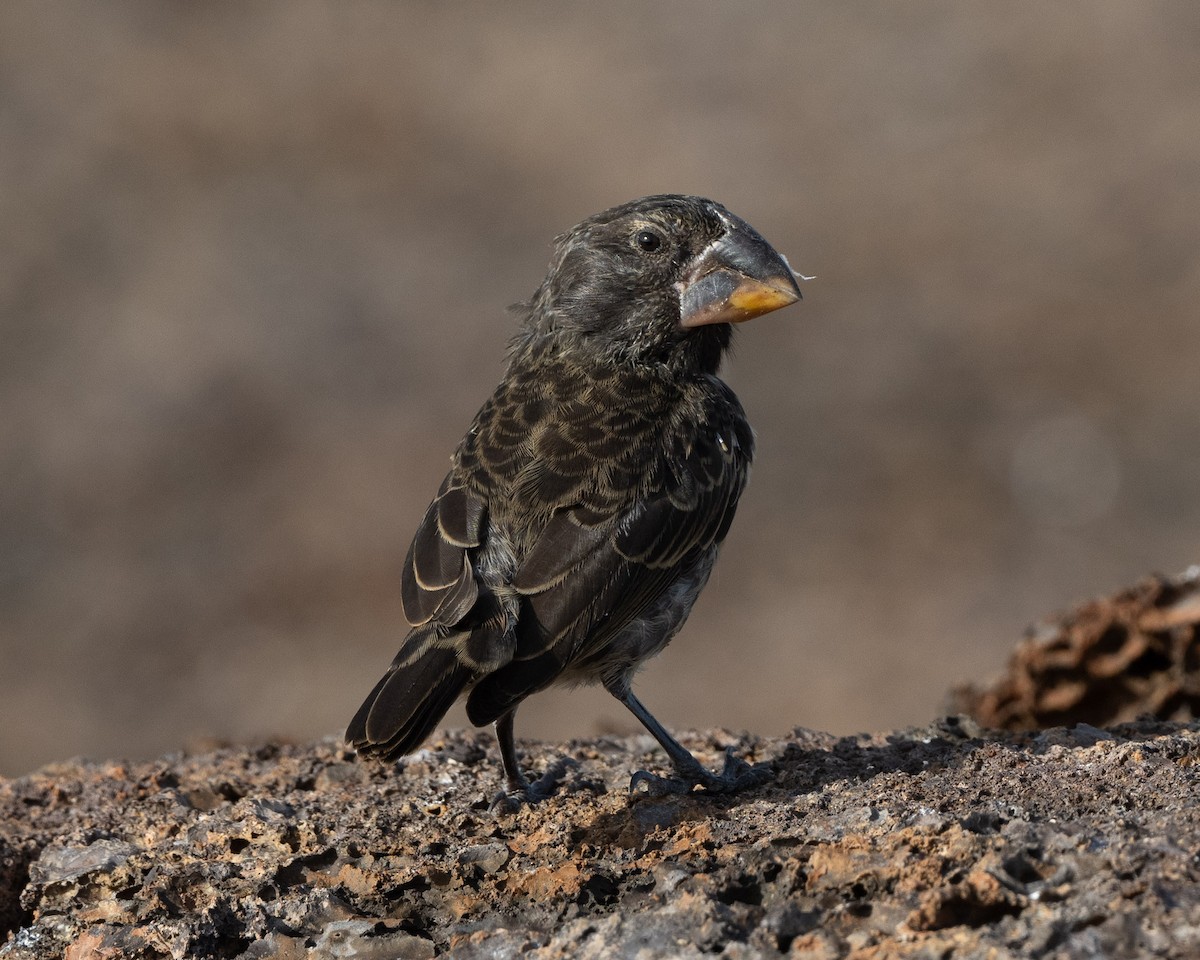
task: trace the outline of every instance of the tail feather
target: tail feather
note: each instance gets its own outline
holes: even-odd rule
[[[376,685],[348,725],[346,739],[360,755],[390,760],[418,749],[431,733],[473,678],[473,673],[461,665],[451,645],[427,646],[414,656],[414,649],[428,643],[429,637],[422,631],[410,636],[391,667]]]
[[[558,651],[552,648],[548,651],[529,660],[511,662],[482,678],[472,690],[466,704],[468,718],[473,725],[482,726],[492,723],[513,709],[530,694],[547,686],[562,673],[563,663]]]

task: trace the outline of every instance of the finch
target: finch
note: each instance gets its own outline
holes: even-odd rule
[[[347,727],[347,740],[361,756],[389,760],[417,750],[462,695],[470,722],[495,727],[509,799],[517,803],[541,800],[549,789],[527,780],[514,744],[514,716],[523,699],[554,684],[600,683],[640,721],[668,754],[676,776],[664,779],[639,770],[633,781],[664,790],[732,792],[763,780],[763,772],[729,755],[720,774],[707,769],[658,722],[632,692],[631,681],[639,666],[662,650],[680,629],[706,582],[746,484],[754,449],[753,434],[738,399],[717,373],[736,324],[788,305],[801,297],[792,268],[753,228],[714,201],[693,196],[663,195],[635,200],[588,218],[558,238],[546,278],[522,310],[504,377],[452,454],[450,469],[411,542],[400,581],[403,610],[411,628],[394,660]]]

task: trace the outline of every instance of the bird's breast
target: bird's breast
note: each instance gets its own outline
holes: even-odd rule
[[[487,503],[491,525],[503,531],[518,559],[534,544],[551,515],[564,508],[579,508],[597,522],[616,520],[644,499],[659,496],[693,498],[695,491],[743,481],[753,449],[753,437],[735,395],[719,378],[707,375],[687,381],[621,369],[601,377],[560,363],[541,371],[513,370],[480,411],[455,455],[456,465]]]

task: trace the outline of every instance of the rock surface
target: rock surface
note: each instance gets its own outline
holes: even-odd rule
[[[801,729],[779,739],[738,738],[718,730],[683,739],[712,765],[729,749],[773,769],[769,783],[735,797],[630,793],[626,786],[637,769],[661,771],[665,760],[649,736],[526,746],[533,772],[562,774],[559,792],[535,808],[494,806],[500,780],[494,743],[487,734],[450,733],[395,766],[361,764],[338,739],[171,755],[142,764],[70,762],[0,783],[0,960],[155,958],[515,958],[804,957],[815,958],[1196,957],[1200,953],[1200,722],[1200,570],[1173,580],[1155,578],[1111,598],[1095,601],[1032,632],[995,685],[957,691],[957,703],[975,717],[953,715],[918,730],[840,738]]]
[[[149,764],[69,763],[0,784],[0,913],[10,936],[0,955],[10,960],[188,957],[258,958],[341,957],[842,957],[1189,957],[1200,952],[1200,812],[1194,800],[1200,759],[1200,725],[1144,720],[1104,731],[1085,725],[1036,733],[986,733],[966,719],[950,717],[927,728],[888,735],[837,738],[801,730],[782,740],[737,739],[717,732],[685,739],[714,766],[727,745],[776,768],[773,782],[739,797],[629,796],[625,785],[640,766],[660,770],[663,760],[647,737],[574,742],[565,746],[566,772],[559,794],[539,806],[501,815],[488,809],[499,780],[493,745],[487,735],[449,734],[395,768],[359,764],[336,740],[168,756]],[[532,745],[529,765],[542,771],[558,759],[549,745]]]

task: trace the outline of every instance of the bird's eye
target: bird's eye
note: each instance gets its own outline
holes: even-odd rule
[[[663,243],[663,239],[657,232],[647,229],[641,229],[634,236],[634,242],[639,249],[645,252],[653,252],[659,250]]]

